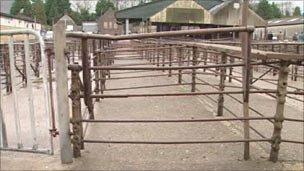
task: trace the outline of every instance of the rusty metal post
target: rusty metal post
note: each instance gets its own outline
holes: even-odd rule
[[[22,71],[24,75],[22,76],[22,80],[25,84],[26,87],[27,85],[27,79],[28,75],[27,77],[26,65],[25,54],[23,54],[22,57]]]
[[[277,103],[274,124],[274,129],[272,137],[272,142],[270,156],[270,161],[277,162],[278,158],[279,150],[280,149],[281,137],[282,124],[284,120],[284,107],[286,99],[287,89],[288,76],[289,70],[288,65],[289,67],[289,63],[285,61],[281,61],[279,75],[277,87]]]
[[[40,63],[37,53],[37,48],[36,44],[33,44],[34,50],[34,54],[35,68],[35,76],[38,77],[39,77],[40,73],[39,72],[39,61]]]
[[[160,50],[158,49],[158,45],[156,51],[157,55],[156,53],[157,57],[156,61],[157,59],[157,65],[159,68],[160,62]],[[160,46],[159,45],[159,47],[160,47]]]
[[[225,67],[221,67],[220,70],[220,79],[219,90],[220,92],[224,92],[225,87],[226,69]],[[224,94],[219,94],[218,99],[218,105],[217,112],[217,116],[223,116],[224,99]],[[226,64],[227,58],[227,57],[226,53],[222,53],[221,56],[221,62],[222,64]]]
[[[102,95],[105,89],[106,76],[107,72],[106,70],[101,70],[100,73],[100,87],[101,85],[100,90],[100,92]],[[101,56],[100,61],[101,62],[100,65],[102,66],[106,66],[106,61],[107,63],[105,54],[104,52]]]
[[[10,69],[10,61],[8,55],[8,46],[5,46],[5,50],[4,51],[6,52],[4,58],[3,56],[4,69],[6,76],[5,74],[6,80],[6,93],[8,93],[8,94],[12,92],[12,85],[11,78],[12,80]]]
[[[177,54],[178,62],[178,66],[182,66],[182,54],[183,56],[182,52],[182,48],[180,47],[181,48],[177,48]],[[178,70],[178,84],[181,84],[182,82],[182,70]]]
[[[172,67],[172,60],[173,54],[172,47],[173,46],[169,45],[169,49],[168,54],[169,52],[168,56],[169,54],[168,58],[169,56],[169,67]],[[171,77],[172,75],[172,70],[169,70],[168,72],[168,76]]]
[[[229,80],[227,81],[232,82],[233,72],[233,67],[229,67]],[[235,62],[235,58],[231,56],[230,57],[230,63],[234,64],[233,63]]]
[[[192,65],[195,66],[197,63],[197,59],[199,55],[198,49],[195,45],[192,49],[193,49],[192,61]],[[195,92],[196,88],[196,69],[193,69],[192,72],[192,79],[191,88],[191,92]]]
[[[2,81],[0,78],[0,145],[5,148],[8,147],[7,137],[6,124],[4,118],[4,114],[2,110],[3,103],[2,98],[3,97],[2,94]]]
[[[295,65],[294,68],[294,81],[297,81],[298,73],[298,65]]]
[[[94,71],[94,76],[95,76],[94,80],[95,84],[95,88],[94,90],[95,94],[98,94],[100,90],[99,89],[100,85],[99,84],[100,75],[100,71],[96,70],[98,71]],[[98,66],[100,65],[99,62],[100,60],[99,59],[100,53],[96,53],[93,60],[94,66]],[[98,99],[97,97],[95,101],[97,102],[100,101],[99,97]]]
[[[165,48],[162,52],[162,67],[165,67],[165,58],[166,54],[166,50]],[[161,70],[164,72],[166,70]]]
[[[77,45],[78,49],[78,61],[80,61],[81,55],[81,45],[79,44]]]
[[[91,73],[89,68],[90,66],[90,59],[88,55],[88,40],[87,38],[83,38],[81,39],[82,47],[82,57],[83,75],[84,93],[84,99],[85,103],[88,108],[90,119],[94,119],[94,108],[91,96],[92,92],[91,77]]]
[[[48,62],[48,67],[49,83],[50,99],[51,107],[50,105],[51,113],[52,124],[52,128],[51,132],[53,133],[53,136],[56,136],[57,129],[56,128],[55,114],[54,103],[53,86],[52,71],[51,67],[52,63],[51,57],[52,59],[52,54],[51,49],[46,49],[46,54]]]
[[[219,62],[219,55],[218,54],[214,54],[213,56],[215,61],[215,64],[218,64]],[[219,67],[216,67],[215,70],[216,70],[215,75],[216,78],[218,76],[219,68]]]
[[[207,65],[208,56],[208,52],[206,51],[203,52],[204,61],[204,65]],[[205,73],[206,69],[206,68],[204,68],[203,70]]]
[[[76,158],[81,156],[81,152],[80,151],[82,146],[83,146],[82,142],[83,138],[83,128],[81,120],[82,120],[81,111],[81,103],[80,92],[79,77],[79,73],[81,70],[81,66],[76,64],[75,64],[71,66],[70,65],[71,73],[71,88],[70,97],[72,101],[72,117],[71,122],[73,126],[72,142],[73,146],[73,156]]]
[[[187,65],[190,66],[190,60],[191,60],[190,58],[191,54],[190,56],[190,51],[191,50],[187,49]]]
[[[153,51],[153,55],[152,64],[155,65],[156,63],[156,59],[157,47],[157,43],[155,42],[154,50]]]

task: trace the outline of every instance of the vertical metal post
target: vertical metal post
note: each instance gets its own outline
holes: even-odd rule
[[[280,66],[278,82],[277,87],[277,101],[276,112],[274,118],[274,129],[272,137],[270,157],[270,161],[277,162],[278,158],[279,150],[280,149],[281,137],[282,124],[284,120],[284,109],[286,98],[287,91],[287,87],[289,68],[288,69],[289,63],[285,61],[281,61]]]
[[[243,117],[247,118],[248,116],[249,118],[249,100],[250,80],[250,72],[251,64],[250,66],[251,42],[251,34],[253,33],[245,32],[241,32],[241,40],[242,48],[241,46],[242,51],[242,55],[244,63],[243,70],[243,81],[242,79],[243,85],[243,92],[244,90],[243,97]],[[248,10],[248,4],[249,4],[248,0],[244,0],[242,6],[242,26],[247,26]],[[244,123],[244,139],[249,139],[250,137],[249,120],[245,120]],[[248,160],[250,157],[250,147],[249,142],[244,142],[244,160]]]
[[[16,80],[15,80],[17,75],[16,74],[14,63],[15,63],[14,45],[13,38],[13,36],[10,36],[9,41],[9,54],[10,64],[11,82],[13,97],[14,108],[15,124],[16,131],[17,143],[18,148],[22,148],[22,140],[20,135],[21,131],[20,120],[19,113],[19,109],[17,91],[17,87]]]
[[[229,70],[229,80],[227,81],[232,82],[233,71],[233,67],[230,67]],[[235,58],[230,56],[230,63],[233,64],[235,60]]]
[[[47,49],[46,51],[48,63],[48,75],[49,87],[50,95],[50,99],[51,107],[50,105],[52,124],[52,130],[51,130],[54,134],[57,131],[56,128],[55,114],[54,103],[53,91],[53,87],[52,72],[51,72],[52,70],[51,49]]]
[[[190,59],[191,61],[190,57],[191,55],[190,54],[190,50],[188,48],[187,55],[187,62],[189,67],[190,65]]]
[[[197,63],[197,59],[199,54],[198,49],[195,45],[193,48],[192,64],[194,67]],[[193,69],[192,72],[192,81],[191,92],[195,92],[196,86],[196,69]]]
[[[226,69],[225,67],[221,67],[220,70],[220,76],[219,91],[222,92],[224,91],[225,85]],[[217,116],[223,116],[224,99],[224,94],[219,94],[218,99],[218,105],[217,112]],[[226,64],[227,58],[227,57],[226,53],[222,53],[221,56],[221,62],[222,64]]]
[[[8,147],[7,137],[6,126],[5,122],[4,115],[2,108],[3,104],[2,103],[3,99],[2,101],[2,82],[1,82],[2,80],[0,79],[0,134],[1,132],[0,141],[0,146],[6,148],[4,147]]]
[[[177,48],[177,54],[178,62],[178,66],[182,66],[182,48],[180,47],[181,48]],[[182,82],[182,71],[180,68],[178,71],[178,84],[181,84]]]
[[[95,83],[95,87],[94,91],[96,95],[97,94],[100,92],[100,83],[99,85],[100,81],[100,71],[98,70],[93,72],[95,72],[95,77],[94,79]],[[98,52],[94,57],[94,66],[100,66],[100,52]],[[100,100],[100,98],[96,98],[96,102],[99,102]]]
[[[35,114],[33,99],[33,93],[32,86],[33,88],[32,82],[30,78],[30,63],[31,63],[29,51],[29,35],[27,35],[25,40],[24,43],[25,56],[24,54],[25,60],[25,69],[27,77],[27,88],[29,106],[30,118],[31,125],[32,141],[33,145],[33,149],[37,149],[38,148],[37,139],[36,127]]]
[[[10,61],[8,55],[9,57],[9,53],[7,47],[8,46],[3,47],[5,48],[4,51],[6,52],[4,58],[3,56],[4,69],[6,76],[5,74],[6,80],[6,91],[7,93],[11,93],[12,92],[12,88],[11,79],[12,79],[10,69]]]
[[[172,55],[173,57],[172,47],[173,46],[169,45],[169,67],[172,67]],[[172,75],[172,71],[170,68],[168,72],[169,72],[169,75],[167,76],[171,77]]]
[[[162,67],[165,67],[165,58],[166,54],[166,50],[165,48],[162,52]],[[163,70],[162,70],[163,72],[165,71]],[[164,45],[164,47],[165,47],[165,46]]]
[[[107,71],[105,70],[101,70],[100,79],[100,84],[101,88],[100,89],[101,94],[103,94],[104,89],[105,90],[106,74]],[[103,54],[102,54],[100,59],[101,63],[100,65],[102,66],[106,66],[106,57],[104,52]]]
[[[203,52],[204,60],[204,65],[207,65],[208,55],[207,50]],[[204,68],[203,70],[205,73],[206,69],[206,68]]]
[[[156,62],[157,48],[157,42],[155,42],[153,53],[152,65],[153,64],[154,66]]]
[[[82,145],[83,147],[83,128],[81,120],[82,119],[81,110],[80,88],[79,81],[79,73],[81,70],[81,66],[79,65],[72,65],[71,69],[72,73],[71,80],[71,92],[70,97],[72,100],[72,117],[71,121],[73,125],[73,136],[72,140],[73,148],[73,156],[76,158],[81,156],[81,151],[80,153],[81,147]]]
[[[70,134],[70,129],[69,108],[68,89],[67,62],[64,54],[66,39],[64,23],[60,22],[54,25],[54,46],[55,50],[56,68],[56,79],[57,87],[56,85],[57,101],[57,109],[59,128],[60,149],[61,161],[64,164],[71,163],[73,162],[72,158],[72,154]]]
[[[90,97],[92,93],[91,77],[91,73],[89,68],[90,66],[90,59],[88,53],[88,40],[87,38],[83,38],[81,39],[82,49],[82,57],[83,75],[84,93],[84,99],[85,103],[88,108],[90,119],[94,119],[94,112],[92,98]]]
[[[162,46],[158,46],[158,42],[157,41],[156,51],[157,55],[156,53],[157,57],[157,60],[156,58],[157,62],[157,66],[159,67],[160,61],[160,50],[157,48]]]

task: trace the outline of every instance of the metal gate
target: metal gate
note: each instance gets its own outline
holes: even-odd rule
[[[28,29],[16,29],[12,30],[1,30],[0,35],[8,38],[8,51],[6,54],[2,49],[0,59],[10,61],[6,63],[2,63],[1,71],[6,67],[8,68],[6,78],[10,78],[8,82],[3,83],[3,79],[0,79],[0,98],[1,102],[0,111],[0,150],[40,153],[49,154],[53,154],[53,140],[51,132],[50,111],[51,107],[50,102],[49,82],[48,65],[44,52],[45,46],[44,41],[38,32]],[[33,61],[31,56],[34,52],[30,50],[30,39],[37,41],[40,49],[42,75],[37,77],[36,71],[32,64]],[[15,37],[22,41],[21,48],[16,48]],[[5,93],[3,84],[8,87],[10,83],[11,90]],[[17,66],[22,65],[21,68]]]

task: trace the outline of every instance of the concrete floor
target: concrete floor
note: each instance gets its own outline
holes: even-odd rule
[[[10,152],[1,152],[1,169],[6,170],[121,170],[303,170],[303,146],[283,143],[281,147],[280,161],[276,163],[269,162],[268,159],[270,147],[270,143],[251,143],[251,158],[248,162],[243,160],[243,143],[225,144],[167,145],[136,145],[114,144],[85,144],[85,148],[82,152],[82,157],[75,159],[73,164],[63,165],[60,162],[58,147],[58,138],[55,138],[55,155],[51,156],[46,155]],[[110,124],[90,123],[84,139],[101,140],[177,141],[242,139],[242,122],[213,122],[211,123],[170,123]],[[215,118],[216,105],[205,96],[195,97],[161,97],[141,98],[107,99],[95,103],[95,111],[96,119],[188,119]],[[168,84],[177,82],[176,77],[161,76],[163,77],[151,77],[136,79],[115,79],[107,81],[107,88],[133,87],[135,86]],[[144,93],[159,93],[190,92],[190,86],[176,86],[170,87],[115,91],[106,91],[105,94]],[[253,105],[271,117],[274,113],[275,101],[262,95],[251,96]],[[296,139],[303,140],[303,125],[284,123],[283,136]],[[250,123],[268,137],[271,136],[273,126],[265,121],[261,123],[254,122]],[[112,78],[130,76],[167,74],[167,72],[151,72],[120,74],[113,74],[121,71],[113,71]],[[303,110],[293,106],[287,106],[286,114],[298,118],[303,118]],[[224,103],[240,116],[242,113],[242,107],[227,97]],[[218,78],[211,76],[198,76],[206,80],[216,83]],[[125,63],[142,63],[146,61],[117,61],[116,64]],[[213,91],[210,87],[204,86],[197,87],[203,91]],[[231,117],[226,111],[223,116]],[[185,76],[186,82],[191,77]],[[253,138],[258,136],[252,132]],[[234,81],[231,85],[238,85]],[[211,97],[216,99],[216,95]]]

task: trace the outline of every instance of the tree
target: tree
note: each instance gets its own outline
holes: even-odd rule
[[[296,6],[298,7],[295,7],[293,14],[293,16],[301,16],[301,11],[300,7]]]
[[[271,6],[272,16],[273,14],[272,18],[281,18],[282,16],[282,15],[281,11],[277,5],[276,3],[275,5],[274,1]]]
[[[269,4],[267,0],[261,0],[258,4],[257,6],[256,13],[262,17],[262,18],[267,20],[273,18],[271,5]]]
[[[42,0],[34,0],[32,6],[33,11],[33,15],[36,19],[38,21],[42,24],[46,24],[47,23],[47,19],[44,7],[44,4]]]
[[[74,20],[77,25],[81,25],[82,24],[82,20],[81,15],[79,12],[75,11],[71,11],[69,15],[70,15],[70,17]]]
[[[69,0],[46,0],[45,7],[46,14],[47,18],[47,23],[50,25],[52,25],[54,21],[58,19],[66,13],[70,13],[72,11],[70,5],[71,7]]]
[[[98,0],[97,4],[96,5],[95,12],[96,10],[96,15],[99,16],[105,12],[109,9],[111,9],[109,8],[115,9],[115,7],[113,3],[113,2],[106,0]]]
[[[289,10],[286,10],[285,13],[285,17],[290,17],[291,15]]]
[[[28,17],[32,17],[32,9],[30,0],[15,0],[11,7],[10,12],[13,15],[23,15]]]

